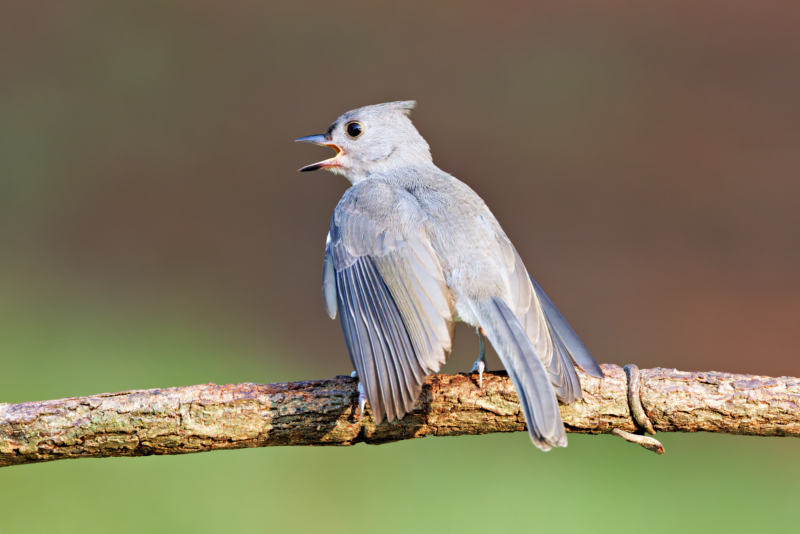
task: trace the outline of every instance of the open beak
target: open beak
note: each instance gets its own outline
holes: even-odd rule
[[[330,137],[326,134],[321,134],[319,135],[312,135],[296,139],[296,142],[306,142],[323,146],[331,147],[336,151],[336,155],[332,158],[300,168],[298,172],[307,172],[338,165],[337,160],[339,156],[343,153],[341,148],[335,144],[331,142]]]

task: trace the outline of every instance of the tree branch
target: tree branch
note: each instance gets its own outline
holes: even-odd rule
[[[414,410],[400,421],[376,426],[368,409],[361,423],[357,416],[357,380],[347,377],[303,382],[272,384],[204,385],[135,391],[12,405],[0,404],[0,467],[69,458],[181,454],[223,449],[288,445],[351,445],[361,442],[376,444],[427,436],[448,436],[523,431],[526,427],[511,380],[503,372],[486,373],[481,390],[474,375],[437,375],[429,377]],[[643,411],[658,432],[715,432],[747,435],[800,437],[800,379],[788,377],[775,378],[710,372],[696,373],[657,368],[641,370],[639,394]],[[604,364],[607,378],[601,381],[579,372],[585,400],[560,408],[568,432],[628,434],[641,432],[631,415],[628,397],[629,387],[625,372],[619,366]],[[643,444],[656,440],[631,437]]]

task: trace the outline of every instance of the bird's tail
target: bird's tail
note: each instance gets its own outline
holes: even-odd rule
[[[535,445],[543,450],[548,450],[552,447],[564,447],[568,444],[566,434],[560,414],[556,397],[547,372],[533,345],[517,319],[503,300],[493,296],[493,298],[471,303],[472,309],[479,321],[481,326],[498,354],[514,385],[526,420],[531,439]]]

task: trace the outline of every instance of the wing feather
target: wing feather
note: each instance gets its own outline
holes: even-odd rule
[[[501,239],[513,252],[514,263],[509,266],[509,273],[507,278],[511,303],[509,307],[518,318],[547,372],[557,397],[564,402],[569,403],[582,398],[582,392],[573,361],[591,375],[602,377],[602,372],[594,359],[563,317],[537,284],[528,274],[517,252],[506,239]]]
[[[331,319],[335,319],[337,314],[337,290],[335,272],[330,244],[331,242],[330,231],[327,237],[323,270],[322,290],[324,303],[326,311]]]
[[[391,223],[391,213],[365,213],[359,206],[380,206],[383,198],[364,203],[359,195],[368,195],[376,191],[367,187],[355,187],[347,192],[332,217],[323,272],[323,294],[327,312],[335,318],[337,307],[351,360],[358,373],[376,420],[400,418],[413,409],[426,375],[437,372],[445,362],[452,346],[453,326],[453,303],[440,264],[424,230],[424,214],[406,201],[400,207],[405,217],[418,223],[403,225],[403,232]]]
[[[605,375],[597,362],[577,335],[536,281],[531,278],[531,281],[544,312],[557,335],[577,365],[586,372],[592,376],[602,379]]]

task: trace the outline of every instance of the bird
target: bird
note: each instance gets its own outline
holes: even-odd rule
[[[350,358],[376,424],[401,418],[412,410],[427,376],[439,371],[452,351],[455,322],[460,321],[475,327],[480,341],[479,357],[471,372],[478,372],[480,389],[485,365],[484,336],[491,342],[514,385],[533,445],[543,450],[567,446],[567,437],[557,402],[571,403],[583,398],[575,364],[593,377],[604,378],[602,369],[546,294],[528,273],[519,254],[484,201],[469,186],[434,165],[429,146],[409,118],[416,101],[399,101],[367,106],[343,113],[324,133],[295,140],[335,149],[334,157],[299,169],[302,173],[322,169],[344,176],[351,183],[333,212],[326,241],[322,283],[324,306],[332,320],[339,316]]]

